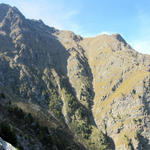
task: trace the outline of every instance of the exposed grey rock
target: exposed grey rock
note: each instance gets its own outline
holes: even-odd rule
[[[5,141],[1,138],[0,139],[0,150],[18,150],[16,148],[9,143]]]

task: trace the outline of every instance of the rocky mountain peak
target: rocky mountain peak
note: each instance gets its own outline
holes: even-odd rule
[[[114,33],[116,34],[112,34],[112,38],[113,37],[119,41],[125,43],[123,44],[127,44],[127,43],[124,39],[119,33]]]
[[[0,4],[0,9],[4,11],[8,11],[9,8],[11,8],[11,6],[7,4],[1,3]]]
[[[0,4],[0,15],[1,13],[0,18],[0,22],[3,20],[7,13],[9,9],[10,7],[11,9],[11,6],[4,4]]]
[[[0,18],[0,22],[2,22],[2,21],[6,16],[7,20],[9,18],[13,19],[13,17],[17,15],[18,16],[21,18],[25,18],[24,17],[20,11],[15,7],[11,7],[10,5],[4,4],[0,4],[0,14],[1,12]]]

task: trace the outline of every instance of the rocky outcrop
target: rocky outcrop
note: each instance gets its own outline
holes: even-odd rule
[[[0,150],[17,150],[17,149],[7,142],[3,140],[0,138]]]
[[[149,79],[150,75],[149,70],[149,56],[140,54],[131,48],[123,39],[120,35],[116,34],[110,36],[106,35],[102,35],[94,38],[88,38],[83,40],[82,44],[87,50],[87,54],[90,66],[92,71],[93,77],[93,84],[95,95],[94,99],[93,114],[98,128],[103,130],[103,132],[110,136],[114,141],[116,149],[130,149],[131,147],[134,149],[149,149],[148,142],[143,144],[140,143],[140,140],[149,139],[148,135],[145,134],[145,129],[148,134],[149,131],[143,126],[149,126],[149,113],[146,111],[150,109],[146,105],[148,98],[145,98],[144,93],[149,93],[149,91],[143,92],[147,89],[149,89]],[[137,137],[141,137],[140,139]]]
[[[71,145],[64,145],[64,149],[71,147],[74,149],[118,149],[125,150],[129,149],[150,150],[149,122],[150,114],[149,102],[150,74],[150,56],[141,54],[132,49],[130,45],[118,34],[108,35],[101,35],[91,38],[84,38],[69,31],[61,31],[45,25],[41,20],[31,20],[27,19],[21,14],[17,8],[4,4],[0,4],[0,97],[4,105],[8,105],[9,101],[14,105],[20,108],[23,112],[31,114],[35,119],[39,121],[42,126],[50,128],[46,135],[51,135],[51,128],[61,128],[56,135],[59,136],[63,129],[70,139],[68,143]],[[10,118],[6,120],[14,125],[17,132],[26,128],[21,128]],[[43,146],[38,137],[39,133],[36,134],[37,138],[32,137],[33,141],[36,141],[41,148]],[[52,145],[60,150],[60,146],[63,142],[59,143],[63,138],[59,141]],[[1,113],[0,121],[4,120],[6,114]],[[24,145],[20,145],[26,148],[30,144],[30,140]],[[26,136],[31,135],[27,131]],[[16,133],[18,138],[19,132]],[[45,150],[48,146],[43,147]],[[31,127],[28,124],[28,129]],[[29,149],[33,148],[32,145]]]

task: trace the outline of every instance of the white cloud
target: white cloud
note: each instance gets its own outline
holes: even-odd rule
[[[48,4],[43,2],[43,1],[36,3],[32,4],[34,3],[27,1],[29,2],[23,2],[23,6],[22,4],[21,9],[25,15],[26,16],[29,18],[41,19],[47,24],[51,26],[58,27],[56,28],[66,29],[64,28],[69,27],[70,24],[74,24],[72,18],[78,14],[77,10],[67,10],[63,4],[64,3],[60,3],[54,2],[56,3],[49,2]]]
[[[113,32],[105,31],[104,31],[99,34],[105,34],[109,35],[113,34]]]
[[[149,20],[150,16],[149,13],[145,12],[145,10],[139,9],[138,12],[138,17],[137,15],[138,22],[137,27],[138,31],[137,29],[137,35],[135,35],[135,39],[133,39],[130,43],[133,48],[141,53],[146,54],[150,54],[150,25],[149,27],[150,23],[150,18]]]
[[[131,45],[133,48],[141,53],[146,54],[150,54],[150,40],[146,40],[144,41],[141,40],[137,41],[131,42]]]
[[[0,0],[0,2],[2,2],[6,1],[6,3],[8,3],[13,6],[15,5],[24,15],[26,18],[33,19],[41,19],[46,24],[53,27],[64,30],[71,30],[76,33],[81,33],[81,27],[80,25],[76,23],[74,18],[78,15],[80,11],[80,7],[77,8],[72,6],[71,7],[67,7],[63,0],[57,0],[53,1],[51,0],[47,1],[39,0],[25,0],[27,1],[21,0],[17,0],[13,1],[9,0]]]
[[[104,34],[109,35],[113,34],[113,32],[105,31],[101,31],[103,32],[95,33],[96,34],[90,33],[92,34],[88,33],[83,33],[83,36],[86,37],[96,37],[96,36]]]

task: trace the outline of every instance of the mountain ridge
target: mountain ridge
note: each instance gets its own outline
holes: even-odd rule
[[[59,131],[63,132],[63,130],[68,134],[70,131],[70,135],[69,145],[63,145],[62,138],[58,138],[59,142],[52,142],[51,149],[66,149],[72,147],[71,149],[87,149],[91,150],[102,149],[115,149],[119,150],[134,149],[149,149],[150,142],[149,129],[149,88],[150,74],[149,70],[150,62],[150,56],[141,54],[135,51],[119,34],[107,35],[101,35],[90,38],[84,38],[69,31],[58,30],[52,27],[49,27],[41,21],[27,19],[21,14],[17,8],[4,4],[0,4],[0,11],[4,12],[0,14],[0,44],[0,94],[7,98],[1,98],[2,102],[9,100],[14,110],[15,105],[25,113],[29,113],[44,126],[47,126],[49,131],[41,130],[48,135],[55,129],[51,129],[54,125],[62,130],[56,130],[57,136],[61,136]],[[26,150],[28,144],[31,150],[36,148],[30,142],[30,136],[35,140],[40,147],[44,149],[48,149],[50,145],[42,144],[40,140],[47,137],[41,135],[34,139],[32,135],[26,130],[19,127],[14,121],[6,118],[7,122],[20,131],[15,130],[17,137],[18,145]],[[21,142],[18,135],[24,131],[26,134],[27,142]],[[1,123],[6,116],[1,111],[1,117]],[[9,114],[9,103],[6,103],[6,107]],[[27,129],[33,128],[27,123]]]

